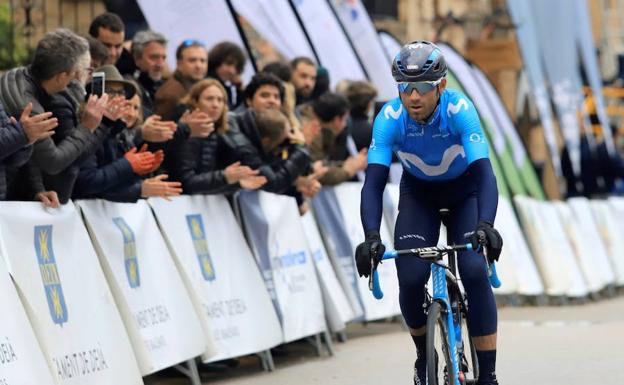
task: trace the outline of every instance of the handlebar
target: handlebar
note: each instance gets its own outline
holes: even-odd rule
[[[463,245],[429,247],[413,249],[395,250],[386,251],[381,260],[393,259],[399,256],[415,256],[425,260],[434,262],[441,260],[444,255],[453,252],[467,250],[473,250],[471,242]],[[371,277],[369,281],[369,287],[376,299],[383,299],[383,293],[380,284],[377,269],[375,268],[371,273]],[[495,263],[487,263],[488,278],[492,287],[497,288],[501,286],[501,282],[497,275]]]

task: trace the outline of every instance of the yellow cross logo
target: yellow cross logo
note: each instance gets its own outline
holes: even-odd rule
[[[136,284],[137,280],[137,267],[135,262],[133,261],[131,261],[129,267],[129,269],[130,279],[133,284]]]
[[[54,311],[56,318],[63,318],[63,311],[59,295],[57,290],[54,286],[51,290],[51,294],[54,310]]]
[[[48,231],[44,230],[39,233],[39,240],[41,255],[44,260],[45,261],[49,261],[48,237]]]
[[[191,224],[193,231],[193,233],[196,239],[201,239],[204,237],[203,232],[201,228],[197,219],[192,219],[192,224]]]
[[[207,256],[204,256],[202,259],[203,267],[204,271],[207,276],[212,276],[213,274],[213,270],[210,262]]]

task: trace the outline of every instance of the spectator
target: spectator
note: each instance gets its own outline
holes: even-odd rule
[[[295,183],[296,191],[306,198],[312,198],[319,192],[322,186],[319,180],[327,173],[328,168],[324,166],[322,161],[315,161],[310,174],[298,177]],[[309,147],[313,144],[314,140],[320,135],[321,129],[321,124],[312,107],[309,103],[301,105],[298,109],[298,114],[300,119],[302,132],[305,139],[305,144]]]
[[[350,105],[350,116],[349,133],[353,138],[357,150],[360,151],[369,147],[372,137],[372,127],[370,115],[378,91],[370,83],[363,81],[353,81],[347,87],[345,93]]]
[[[262,70],[262,72],[274,75],[285,83],[292,83],[292,69],[288,64],[281,61],[275,61],[267,64]]]
[[[155,97],[155,113],[160,116],[165,120],[178,120],[181,114],[176,108],[183,96],[185,96],[193,85],[206,77],[208,66],[208,54],[202,42],[191,39],[187,39],[180,44],[176,51],[177,66],[176,70],[173,74],[157,91]]]
[[[268,180],[263,176],[259,176],[259,171],[242,164],[245,160],[245,153],[253,152],[253,147],[247,138],[237,130],[230,130],[228,126],[228,119],[227,94],[221,83],[214,79],[205,79],[194,85],[189,93],[184,99],[184,103],[193,109],[198,109],[210,116],[214,124],[214,130],[207,138],[193,138],[173,141],[169,148],[168,156],[171,160],[169,164],[172,176],[176,180],[180,181],[186,193],[191,194],[207,194],[230,193],[240,188],[253,189],[261,188]]]
[[[167,40],[162,34],[149,30],[138,32],[134,37],[132,43],[132,53],[137,69],[133,75],[134,80],[138,83],[141,89],[144,114],[151,115],[154,111],[154,100],[156,92],[163,82],[163,75],[166,63],[166,48]]]
[[[311,100],[315,100],[325,93],[330,91],[330,80],[329,73],[327,69],[319,66],[317,70],[317,74],[315,84],[310,97]]]
[[[317,68],[315,63],[310,58],[304,57],[297,57],[291,61],[292,75],[292,82],[295,88],[296,98],[296,104],[299,105],[308,101],[310,98],[315,86],[317,74]]]
[[[131,90],[127,87],[135,88],[132,84],[124,79],[114,66],[106,66],[98,70],[107,73],[106,94],[118,94],[127,99],[130,106],[124,113],[119,124],[115,125],[96,153],[89,156],[87,160],[81,165],[73,196],[75,198],[100,198],[122,202],[135,202],[142,197],[160,196],[166,199],[171,196],[179,195],[182,191],[179,183],[166,181],[168,175],[158,175],[151,178],[143,179],[158,169],[164,158],[164,151],[149,152],[145,144],[138,152],[134,142],[135,128],[140,126],[142,120],[140,95],[137,89]]]
[[[288,117],[291,125],[296,129],[300,129],[300,123],[296,115],[295,109],[296,105],[296,97],[295,88],[292,82],[292,70],[289,65],[283,62],[278,61],[269,63],[263,68],[262,72],[272,74],[278,77],[282,82],[284,89],[284,97],[282,101],[282,110]]]
[[[228,93],[228,107],[232,111],[242,103],[242,83],[241,76],[247,59],[243,51],[238,45],[226,41],[216,45],[209,51],[209,69],[208,76],[219,80]]]
[[[5,166],[19,167],[26,163],[30,158],[32,151],[31,145],[37,140],[49,137],[54,133],[53,129],[57,126],[57,118],[51,118],[51,113],[45,113],[31,117],[32,104],[29,104],[22,113],[19,122],[14,118],[7,115],[1,102],[0,105],[0,200],[5,200],[7,193],[7,184],[5,172]]]
[[[102,65],[107,64],[109,57],[109,52],[106,46],[94,37],[88,36],[86,38],[88,42],[89,46],[89,50],[91,59],[90,68],[100,68]]]
[[[366,168],[367,162],[367,149],[364,149],[354,156],[349,156],[346,147],[346,140],[342,141],[336,141],[343,132],[346,126],[346,122],[349,109],[348,101],[343,96],[333,93],[326,93],[317,100],[313,102],[313,108],[315,113],[319,118],[322,128],[321,134],[315,139],[310,147],[313,161],[322,160],[327,163],[329,170],[320,180],[323,185],[335,185],[347,181],[355,176],[358,171],[362,171]]]
[[[266,109],[258,111],[251,108],[242,113],[230,115],[233,124],[246,136],[253,146],[253,153],[242,162],[253,169],[259,168],[261,174],[267,178],[267,182],[262,188],[263,190],[276,193],[285,193],[289,191],[298,177],[308,173],[310,169],[310,159],[308,151],[304,144],[305,139],[299,132],[293,131],[286,116],[280,111],[273,109]]]
[[[250,82],[244,90],[245,105],[238,108],[236,112],[242,112],[246,107],[253,108],[256,110],[269,109],[281,109],[285,91],[281,80],[270,74],[260,72],[253,76]]]
[[[79,157],[95,150],[106,136],[110,125],[124,111],[120,99],[110,99],[106,95],[101,98],[92,95],[82,109],[82,114],[78,115],[79,100],[83,100],[84,91],[80,92],[80,98],[75,90],[84,90],[84,85],[77,83],[86,79],[90,59],[87,40],[66,29],[59,29],[45,35],[37,45],[31,66],[13,69],[0,78],[0,92],[10,114],[14,116],[22,112],[22,107],[32,102],[32,111],[38,114],[49,110],[58,120],[58,127],[52,137],[37,141],[34,145],[32,157],[22,176],[27,180],[14,180],[16,188],[14,200],[30,200],[35,195],[40,199],[55,205],[58,203],[56,193],[49,192],[58,188],[60,201],[64,203],[69,197],[78,169]],[[105,114],[109,119],[105,125],[99,126]]]
[[[131,58],[130,53],[123,48],[125,27],[123,22],[119,16],[113,13],[104,13],[93,19],[89,28],[89,35],[102,43],[108,49],[108,57],[107,61],[101,64],[111,64],[115,65],[123,55],[124,57]],[[92,68],[100,68],[98,66]]]

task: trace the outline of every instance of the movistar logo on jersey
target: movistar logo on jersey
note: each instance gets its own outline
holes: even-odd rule
[[[192,214],[186,216],[188,226],[196,253],[199,264],[203,277],[207,281],[212,281],[216,279],[214,267],[208,248],[206,239],[204,226],[201,214]]]
[[[448,105],[447,106],[447,116],[450,117],[452,113],[454,115],[458,113],[463,109],[464,110],[468,110],[469,106],[467,101],[463,98],[461,98],[457,101],[458,102],[454,104],[449,101]]]
[[[411,166],[416,168],[421,171],[425,175],[432,177],[438,176],[446,174],[454,160],[458,157],[465,158],[465,152],[463,146],[459,145],[453,145],[445,150],[442,156],[441,162],[437,165],[432,165],[428,164],[418,156],[416,154],[400,151],[396,153],[405,166],[409,168]]]
[[[54,323],[62,326],[62,324],[68,322],[68,313],[56,264],[52,241],[52,235],[53,225],[34,226],[34,244],[40,270],[41,277],[44,285],[50,314]]]
[[[122,217],[115,217],[113,220],[114,224],[118,227],[122,234],[124,243],[124,259],[126,275],[131,288],[138,288],[140,285],[140,278],[135,238],[133,231]]]
[[[387,105],[384,110],[384,115],[386,119],[390,119],[391,118],[395,120],[398,120],[401,115],[403,108],[402,104],[401,103],[396,111],[391,105]]]

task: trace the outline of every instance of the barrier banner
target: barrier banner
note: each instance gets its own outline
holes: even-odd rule
[[[391,74],[391,61],[387,60],[386,53],[373,23],[370,18],[366,9],[361,0],[342,1],[344,0],[331,0],[330,2],[347,34],[351,40],[356,51],[360,57],[370,79],[377,89],[379,93],[377,99],[381,101],[386,101],[397,97],[397,92],[394,80]]]
[[[161,199],[149,199],[160,226],[180,269],[182,277],[195,300],[197,312],[209,318],[210,329],[205,331],[214,338],[217,354],[210,361],[236,357],[269,349],[282,342],[282,329],[256,263],[226,198],[219,195],[184,195],[168,201]],[[262,325],[259,333],[257,325]]]
[[[77,385],[144,384],[127,334],[85,228],[72,201],[58,209],[44,210],[39,202],[0,202],[0,233],[2,240],[2,251],[41,349],[47,361],[48,368],[30,372],[20,373],[20,381],[25,381],[29,378],[40,378],[42,382],[34,381],[24,383],[33,384],[46,383],[46,371],[50,368],[55,383]],[[12,363],[0,364],[0,377],[14,376],[12,370],[5,372],[3,366],[9,365],[24,365],[40,367],[36,351],[27,352],[18,339],[8,335],[9,345],[3,346],[0,355]],[[12,322],[25,321],[18,311],[10,313]],[[0,335],[7,333],[12,329],[3,329]],[[0,341],[0,347],[8,340]],[[29,325],[23,322],[22,327]]]
[[[545,293],[552,296],[559,296],[582,297],[587,295],[588,291],[581,271],[574,256],[574,250],[570,244],[566,233],[563,227],[556,208],[552,203],[539,201],[523,196],[516,196],[514,199],[522,226],[533,251],[534,258],[541,275]]]
[[[599,278],[602,279],[602,287],[615,283],[616,277],[614,271],[614,267],[611,263],[611,258],[609,255],[598,230],[588,198],[583,197],[568,198],[568,203],[576,218],[582,237],[582,242],[591,246],[591,259],[595,269],[597,270]]]
[[[362,318],[364,314],[364,309],[361,300],[354,258],[354,253],[349,236],[346,231],[334,189],[333,187],[324,187],[312,200],[312,205],[319,229],[325,244],[326,250],[334,268],[337,277],[348,299],[356,319]]]
[[[617,279],[616,280],[619,287],[624,285],[624,248],[624,221],[620,218],[624,218],[624,198],[618,197],[611,197],[607,200],[592,200],[591,204],[596,222],[603,239],[611,257],[611,259]]]
[[[342,330],[346,327],[346,323],[354,319],[354,314],[348,299],[337,277],[326,251],[314,217],[310,210],[302,218],[303,227],[309,247],[316,269],[318,275],[323,297],[328,325],[331,332],[338,332]]]
[[[326,331],[326,325],[321,290],[305,236],[295,199],[287,196],[257,191],[242,191],[238,199],[246,232],[266,285],[272,298],[282,325],[284,343]]]
[[[0,385],[54,385],[53,378],[26,314],[6,268],[4,259],[0,256],[0,303],[0,307],[7,316],[0,317]]]
[[[573,248],[575,253],[575,257],[583,275],[587,288],[591,292],[597,292],[606,286],[606,277],[601,276],[599,269],[595,262],[595,256],[594,245],[588,241],[588,237],[586,237],[582,226],[577,219],[570,205],[565,202],[557,201],[552,203],[557,209],[562,224]]]
[[[204,334],[200,321],[193,307],[187,291],[159,230],[147,202],[141,199],[136,203],[118,203],[101,200],[84,200],[77,203],[83,213],[102,266],[127,328],[142,374],[146,375],[201,355],[211,346],[211,339]]]
[[[384,296],[381,300],[375,299],[368,287],[368,280],[355,275],[364,308],[365,320],[374,320],[389,317],[400,314],[399,301],[399,290],[396,269],[394,260],[388,260],[377,266]],[[358,244],[365,240],[360,218],[360,195],[363,183],[359,182],[346,182],[334,187],[344,226],[351,242],[351,260],[354,261],[354,251]],[[381,239],[388,249],[393,248],[393,240],[383,219],[380,230]],[[353,273],[358,274],[354,269]]]

